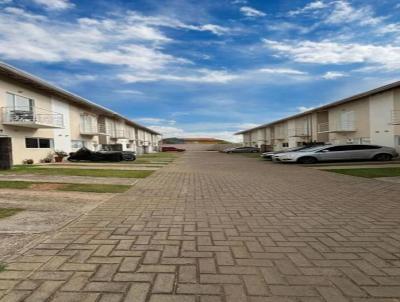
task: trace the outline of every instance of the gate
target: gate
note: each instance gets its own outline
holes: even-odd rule
[[[11,169],[12,165],[12,149],[11,138],[9,137],[0,137],[0,170],[2,170]]]

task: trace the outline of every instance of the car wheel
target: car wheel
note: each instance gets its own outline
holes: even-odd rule
[[[375,154],[374,160],[379,161],[390,161],[392,158],[393,157],[389,154],[377,154],[376,156]]]
[[[313,164],[317,162],[317,159],[314,157],[302,157],[297,160],[298,163],[303,164]]]

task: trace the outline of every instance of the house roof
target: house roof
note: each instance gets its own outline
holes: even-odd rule
[[[137,123],[120,114],[109,109],[77,95],[54,85],[49,83],[42,79],[19,69],[3,62],[0,62],[0,74],[19,82],[30,86],[40,90],[45,91],[51,95],[57,96],[69,102],[93,109],[106,116],[120,119],[124,120],[127,124],[132,126],[146,131],[156,135],[162,135],[155,131]]]
[[[400,88],[400,81],[396,81],[396,82],[386,85],[361,93],[336,101],[315,108],[293,115],[271,122],[235,133],[235,135],[243,134],[270,126],[295,118],[302,117],[314,112],[323,111],[329,108],[353,101],[358,100],[362,98],[367,97],[387,91],[396,88]]]

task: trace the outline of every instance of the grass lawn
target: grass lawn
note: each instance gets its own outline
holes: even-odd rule
[[[4,173],[28,174],[49,175],[57,175],[78,176],[101,177],[106,177],[129,178],[143,178],[147,177],[155,171],[124,170],[102,169],[87,169],[65,168],[42,168],[37,166],[31,165],[22,165],[20,166],[16,166],[10,170],[4,171]]]
[[[6,265],[2,263],[0,263],[0,272],[2,272],[6,270]]]
[[[19,212],[23,211],[23,209],[19,208],[0,208],[0,219],[3,218],[4,218],[17,214]]]
[[[58,190],[65,191],[73,191],[84,192],[103,193],[122,193],[127,191],[131,186],[127,185],[122,185],[92,184],[66,184],[61,188]]]
[[[35,187],[40,190],[40,185],[44,189],[52,190],[67,191],[90,192],[101,193],[121,193],[126,191],[132,186],[126,185],[121,185],[99,184],[79,184],[57,183],[36,182],[22,181],[0,181],[0,189],[4,188],[9,189],[35,189]],[[54,186],[53,188],[50,186]]]
[[[388,167],[384,168],[366,168],[344,169],[329,169],[325,170],[328,171],[342,174],[356,176],[368,178],[391,177],[400,176],[400,167]]]

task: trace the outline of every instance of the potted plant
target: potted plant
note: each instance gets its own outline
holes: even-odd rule
[[[63,158],[67,157],[69,155],[64,151],[55,151],[55,162],[59,163],[63,161]]]
[[[46,163],[51,163],[53,160],[54,156],[53,152],[49,152],[46,157],[42,160],[41,161],[41,162]]]

